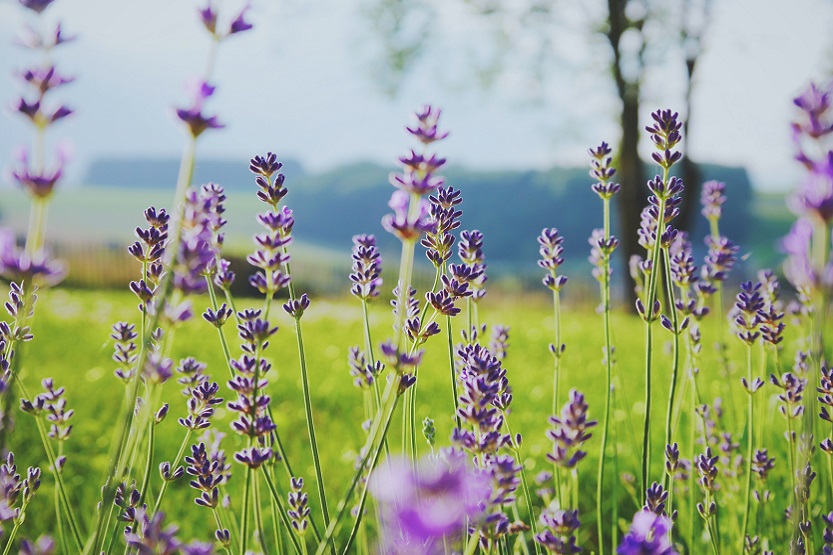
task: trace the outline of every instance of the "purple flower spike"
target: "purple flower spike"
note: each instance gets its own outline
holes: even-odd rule
[[[63,176],[63,168],[67,160],[68,155],[64,149],[58,149],[57,164],[53,169],[49,170],[44,169],[39,171],[35,170],[30,167],[28,152],[24,149],[20,151],[18,158],[19,168],[12,171],[12,177],[27,193],[36,198],[40,198],[44,199],[50,197],[56,185]]]
[[[177,109],[176,114],[188,127],[192,137],[197,138],[208,129],[217,129],[225,127],[219,121],[216,116],[205,116],[203,113],[204,102],[215,92],[215,87],[210,85],[207,82],[201,81],[194,86],[191,109]]]
[[[23,6],[33,11],[38,14],[40,14],[48,8],[52,4],[54,0],[19,0],[19,3]]]
[[[726,185],[722,182],[712,180],[704,183],[701,195],[702,213],[708,220],[719,220],[722,214],[722,205],[726,202],[725,189]]]
[[[245,17],[250,7],[247,4],[235,18],[231,23],[229,27],[228,35],[231,35],[239,33],[244,32],[253,28],[253,25],[245,20]]]
[[[438,132],[438,124],[441,113],[441,110],[430,105],[424,105],[422,109],[415,114],[417,121],[417,125],[406,127],[407,131],[425,145],[427,145],[445,138],[450,134],[447,132]]]
[[[482,512],[480,501],[488,496],[489,486],[485,475],[468,466],[464,455],[458,451],[443,451],[437,459],[423,459],[419,464],[419,471],[415,473],[412,462],[403,461],[390,461],[371,476],[370,489],[381,506],[383,524],[389,532],[386,537],[395,538],[396,545],[381,546],[381,553],[400,553],[409,552],[431,554],[442,553],[443,537],[452,541],[460,535],[467,522],[476,521]]]
[[[198,14],[207,31],[213,35],[216,35],[217,14],[210,0],[204,8],[198,8]]]
[[[547,436],[553,443],[553,451],[547,454],[547,458],[554,463],[565,468],[573,468],[586,456],[586,452],[580,449],[584,443],[590,439],[593,435],[588,431],[597,425],[597,421],[589,420],[587,414],[589,408],[582,393],[576,390],[571,390],[569,402],[563,408],[560,416],[554,416],[549,419],[554,428],[547,432]]]
[[[423,199],[413,199],[403,191],[395,191],[387,205],[394,210],[394,214],[389,214],[383,217],[382,224],[385,229],[403,241],[416,241],[424,233],[432,230],[433,226],[429,216],[429,202]],[[412,215],[410,208],[411,202],[418,202],[418,207]]]
[[[541,513],[540,522],[545,527],[544,531],[535,536],[535,541],[544,547],[551,553],[559,555],[573,555],[581,553],[582,549],[578,547],[576,533],[580,525],[578,510],[566,510],[562,509],[554,510],[548,509]]]
[[[353,295],[365,301],[378,297],[382,283],[381,272],[381,257],[377,248],[375,236],[371,235],[358,235],[353,237],[352,272],[349,277],[353,284],[350,290]]]
[[[21,541],[19,555],[54,555],[56,548],[56,542],[49,536],[44,535],[38,538],[38,540],[34,542],[25,539]]]
[[[155,513],[152,518],[148,515],[145,507],[136,509],[136,518],[138,525],[135,532],[131,532],[131,526],[125,530],[125,540],[128,546],[140,553],[160,555],[172,555],[180,549],[180,542],[176,537],[177,527],[173,525],[163,528],[164,520],[164,514],[160,512]]]
[[[678,555],[669,539],[669,532],[672,526],[669,517],[661,516],[649,511],[640,510],[635,515],[629,531],[625,536],[617,550],[617,555]]]

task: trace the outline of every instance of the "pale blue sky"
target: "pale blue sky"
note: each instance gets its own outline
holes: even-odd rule
[[[218,91],[210,106],[229,126],[222,132],[207,134],[200,146],[201,155],[246,160],[251,154],[273,150],[316,170],[359,159],[388,163],[409,144],[401,131],[412,110],[426,100],[444,107],[444,123],[453,133],[442,149],[452,162],[482,168],[519,168],[585,164],[585,148],[616,135],[612,90],[597,52],[586,46],[579,31],[563,33],[555,39],[563,64],[538,91],[544,102],[529,101],[530,82],[520,73],[511,73],[488,92],[465,86],[466,64],[485,38],[482,28],[463,8],[439,8],[434,49],[418,64],[396,99],[387,98],[370,79],[378,45],[369,35],[359,10],[373,0],[291,0],[283,3],[252,0],[255,30],[224,43],[217,66]],[[58,52],[59,65],[79,80],[59,94],[79,112],[72,120],[58,126],[52,136],[72,139],[75,158],[69,178],[77,180],[93,157],[107,155],[178,155],[183,139],[170,107],[185,103],[184,82],[202,72],[209,43],[194,14],[197,3],[190,0],[58,0],[45,14],[48,21],[59,20],[80,39]],[[708,48],[701,60],[691,152],[699,160],[748,166],[756,184],[765,188],[789,185],[799,176],[789,149],[790,98],[808,81],[831,72],[833,2],[826,0],[716,0]],[[15,1],[0,1],[0,72],[4,75],[33,61],[28,51],[9,45],[26,16]],[[659,68],[648,77],[646,107],[681,105],[675,72]],[[29,140],[29,129],[6,109],[0,115],[0,165],[7,168],[14,146]],[[2,79],[0,104],[8,106],[15,96],[16,86]],[[225,0],[223,6],[233,10],[237,0]]]

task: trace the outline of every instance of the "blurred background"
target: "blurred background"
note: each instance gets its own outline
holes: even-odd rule
[[[346,293],[351,236],[360,232],[379,235],[384,253],[395,253],[396,239],[386,237],[379,222],[392,189],[386,179],[411,145],[403,129],[413,111],[426,101],[443,108],[442,126],[452,134],[437,148],[448,160],[447,183],[464,191],[463,227],[483,230],[492,284],[517,294],[537,287],[536,238],[542,227],[559,227],[566,240],[566,273],[578,284],[587,275],[586,294],[596,296],[586,260],[590,230],[601,220],[600,204],[590,189],[587,149],[604,140],[615,146],[624,189],[614,230],[623,240],[622,258],[636,247],[629,240],[644,199],[644,180],[652,175],[649,144],[641,131],[655,108],[677,109],[688,120],[683,148],[689,160],[680,170],[691,194],[681,220],[701,250],[706,226],[697,206],[697,186],[708,178],[726,181],[729,196],[722,231],[741,246],[746,272],[780,263],[776,242],[793,221],[783,199],[802,173],[792,158],[789,126],[793,98],[812,80],[828,80],[833,70],[833,3],[826,0],[760,1],[752,0],[409,0],[252,1],[248,17],[255,29],[223,42],[214,74],[218,89],[206,108],[228,126],[200,137],[195,183],[217,182],[228,191],[228,250],[243,265],[258,209],[248,158],[274,150],[285,165],[289,204],[296,212],[295,273],[310,293]],[[61,0],[44,13],[46,23],[60,21],[77,40],[56,52],[56,63],[77,80],[58,94],[77,114],[51,128],[49,149],[71,144],[72,159],[50,209],[47,242],[70,266],[69,286],[123,287],[139,268],[125,251],[145,206],[170,204],[185,134],[172,109],[189,103],[186,85],[204,71],[210,44],[190,0],[147,0],[143,1]],[[13,73],[38,61],[33,53],[13,44],[24,24],[36,22],[13,0],[0,3],[0,105],[0,165],[4,170],[0,201],[0,225],[25,234],[29,202],[7,176],[20,146],[32,143],[30,127],[8,107],[20,92]],[[220,18],[231,18],[245,5],[237,0],[223,0]]]

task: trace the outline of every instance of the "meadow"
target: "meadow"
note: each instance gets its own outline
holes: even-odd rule
[[[136,298],[129,293],[57,289],[41,292],[36,308],[37,316],[33,331],[38,339],[26,346],[27,370],[21,377],[32,391],[43,377],[54,377],[56,386],[66,386],[69,407],[76,411],[72,440],[65,443],[67,484],[82,521],[89,527],[99,487],[108,465],[108,448],[125,394],[123,384],[113,374],[111,327],[114,322],[136,320]],[[354,461],[364,441],[362,395],[349,371],[348,348],[362,343],[362,315],[360,302],[348,297],[314,300],[304,319],[312,396],[328,492],[338,496],[352,473]],[[481,305],[483,323],[510,327],[509,349],[505,364],[515,399],[508,418],[513,432],[523,433],[523,462],[530,476],[553,468],[545,457],[552,445],[545,435],[552,403],[553,360],[547,346],[552,340],[554,317],[548,296],[532,293],[525,296],[486,298]],[[612,314],[616,360],[614,426],[617,430],[609,449],[619,457],[619,477],[631,492],[620,499],[620,530],[627,530],[629,517],[641,504],[632,478],[639,475],[643,383],[640,318],[618,309]],[[277,424],[293,467],[299,475],[314,476],[304,420],[304,408],[292,319],[280,312],[277,317],[280,330],[272,339],[270,389]],[[565,304],[563,315],[563,342],[568,345],[563,358],[562,404],[570,387],[586,393],[592,419],[600,419],[604,400],[603,338],[600,317],[591,306]],[[440,341],[428,347],[420,373],[416,412],[419,423],[427,416],[435,421],[438,448],[449,444],[454,421],[445,347]],[[196,318],[178,329],[170,356],[175,360],[191,355],[208,365],[207,373],[220,382],[228,377],[222,351],[210,325]],[[182,540],[204,539],[213,535],[214,521],[193,508],[193,490],[182,479],[171,488],[165,510],[168,521],[180,524]],[[727,411],[744,400],[742,390],[730,388],[734,398],[728,401],[723,367],[713,346],[719,330],[706,325],[699,386],[704,399],[722,398]],[[183,430],[175,421],[188,413],[176,383],[169,383],[161,399],[171,405],[170,415],[160,427],[153,460],[170,460],[182,442]],[[19,466],[48,466],[31,417],[19,414],[10,445]],[[787,428],[777,409],[777,390],[767,384],[760,417],[768,436],[777,437]],[[375,338],[390,335],[392,319],[386,300],[371,304],[370,322]],[[657,406],[665,406],[670,375],[670,336],[663,341],[664,355],[657,376]],[[53,484],[46,480],[31,507],[34,515],[53,512]],[[595,483],[589,478],[581,481],[580,512],[592,513]],[[26,523],[27,537],[51,532],[55,527],[51,519],[31,518]],[[220,407],[213,420],[215,429],[228,433],[232,414]],[[399,453],[401,445],[401,414],[395,417],[390,438],[392,452]],[[769,485],[775,491],[788,487],[787,471],[782,466]],[[662,411],[655,413],[652,431],[656,444],[663,442]],[[599,437],[591,438],[587,466],[593,468],[597,462]],[[786,460],[786,442],[770,445],[770,453],[780,462]],[[234,504],[241,495],[241,480],[232,480],[228,487]],[[731,342],[730,360],[743,359],[741,342]],[[230,433],[223,446],[230,452],[241,446],[239,439]],[[784,349],[791,351],[799,346],[795,334],[790,334]],[[432,451],[421,435],[417,451],[424,456]],[[240,307],[261,305],[262,299],[240,299]],[[653,475],[661,474],[663,461],[655,458]],[[592,520],[588,520],[583,540],[592,535]],[[774,510],[761,523],[779,521]],[[776,370],[771,359],[763,376]],[[733,375],[743,371],[733,364]],[[756,365],[764,362],[756,352]],[[684,416],[682,426],[691,424]]]

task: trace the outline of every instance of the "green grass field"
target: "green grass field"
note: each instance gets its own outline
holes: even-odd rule
[[[66,387],[70,407],[76,410],[73,435],[63,449],[68,458],[65,477],[84,527],[89,527],[108,460],[108,448],[125,394],[123,384],[113,376],[111,325],[118,320],[137,321],[135,299],[129,294],[57,289],[41,293],[36,309],[35,338],[23,351],[23,380],[30,392],[40,390],[39,379],[53,375],[57,385]],[[315,418],[330,503],[341,497],[364,437],[361,392],[353,386],[347,363],[348,346],[361,344],[360,304],[352,300],[315,300],[303,318]],[[509,420],[512,431],[524,434],[523,454],[530,477],[549,467],[544,455],[551,446],[545,436],[552,403],[552,359],[546,347],[552,340],[552,312],[545,295],[506,300],[486,299],[479,312],[484,323],[511,326],[509,354],[505,364],[515,397]],[[619,459],[619,471],[638,475],[643,406],[643,325],[636,317],[616,312],[613,317],[616,350],[615,429],[614,443]],[[293,466],[313,485],[314,477],[306,434],[297,354],[291,320],[280,309],[276,319],[280,328],[267,352],[273,364],[269,388],[277,423]],[[570,387],[586,392],[592,418],[601,419],[603,409],[602,320],[591,309],[567,306],[563,315],[565,354],[563,361],[562,404]],[[452,424],[452,400],[446,347],[441,334],[431,340],[419,375],[417,420],[429,416],[436,421],[438,445],[448,445]],[[227,374],[215,330],[199,318],[177,330],[171,356],[176,360],[189,354],[206,363],[213,379],[220,381],[228,399]],[[163,510],[183,528],[183,538],[210,539],[214,528],[210,512],[195,506],[187,480],[181,479],[172,486]],[[714,321],[705,323],[700,384],[704,401],[731,390],[738,407],[744,406],[745,395],[736,379],[729,382],[719,375],[713,349]],[[175,420],[187,412],[178,386],[173,379],[164,386],[163,400],[171,404],[171,413],[159,429],[154,463],[172,459],[185,433]],[[16,427],[11,440],[19,468],[47,465],[32,418],[15,410]],[[653,431],[655,480],[661,477],[661,449],[670,367],[667,354],[656,364]],[[49,516],[27,519],[23,537],[51,531],[53,496],[52,478],[46,473],[31,514]],[[778,455],[782,452],[782,420],[774,415],[774,389],[766,385],[765,419],[771,423],[764,444]],[[595,488],[595,464],[598,454],[598,436],[590,441],[588,460],[581,466],[581,489],[588,489],[586,513],[592,512],[590,489]],[[371,319],[376,343],[389,336],[392,321],[385,302],[374,304]],[[229,459],[242,441],[229,430],[229,413],[221,408],[213,420],[216,428],[229,434],[224,443]],[[399,451],[401,425],[398,418],[391,427],[392,451]],[[744,360],[739,341],[729,343],[733,360]],[[233,503],[239,503],[238,478],[229,487]],[[636,507],[622,499],[623,519]],[[196,298],[194,310],[201,313],[208,299]],[[225,328],[232,345],[236,345],[232,324]],[[659,330],[660,344],[670,340],[670,334]],[[261,303],[241,299],[238,308]],[[683,417],[681,433],[688,437],[687,419]],[[723,402],[731,419],[734,403]],[[150,489],[156,491],[160,482],[157,476]],[[420,442],[423,454],[429,452],[426,442]],[[738,422],[744,422],[744,412],[739,408]],[[738,377],[744,368],[732,369]],[[740,438],[741,427],[733,431]]]

